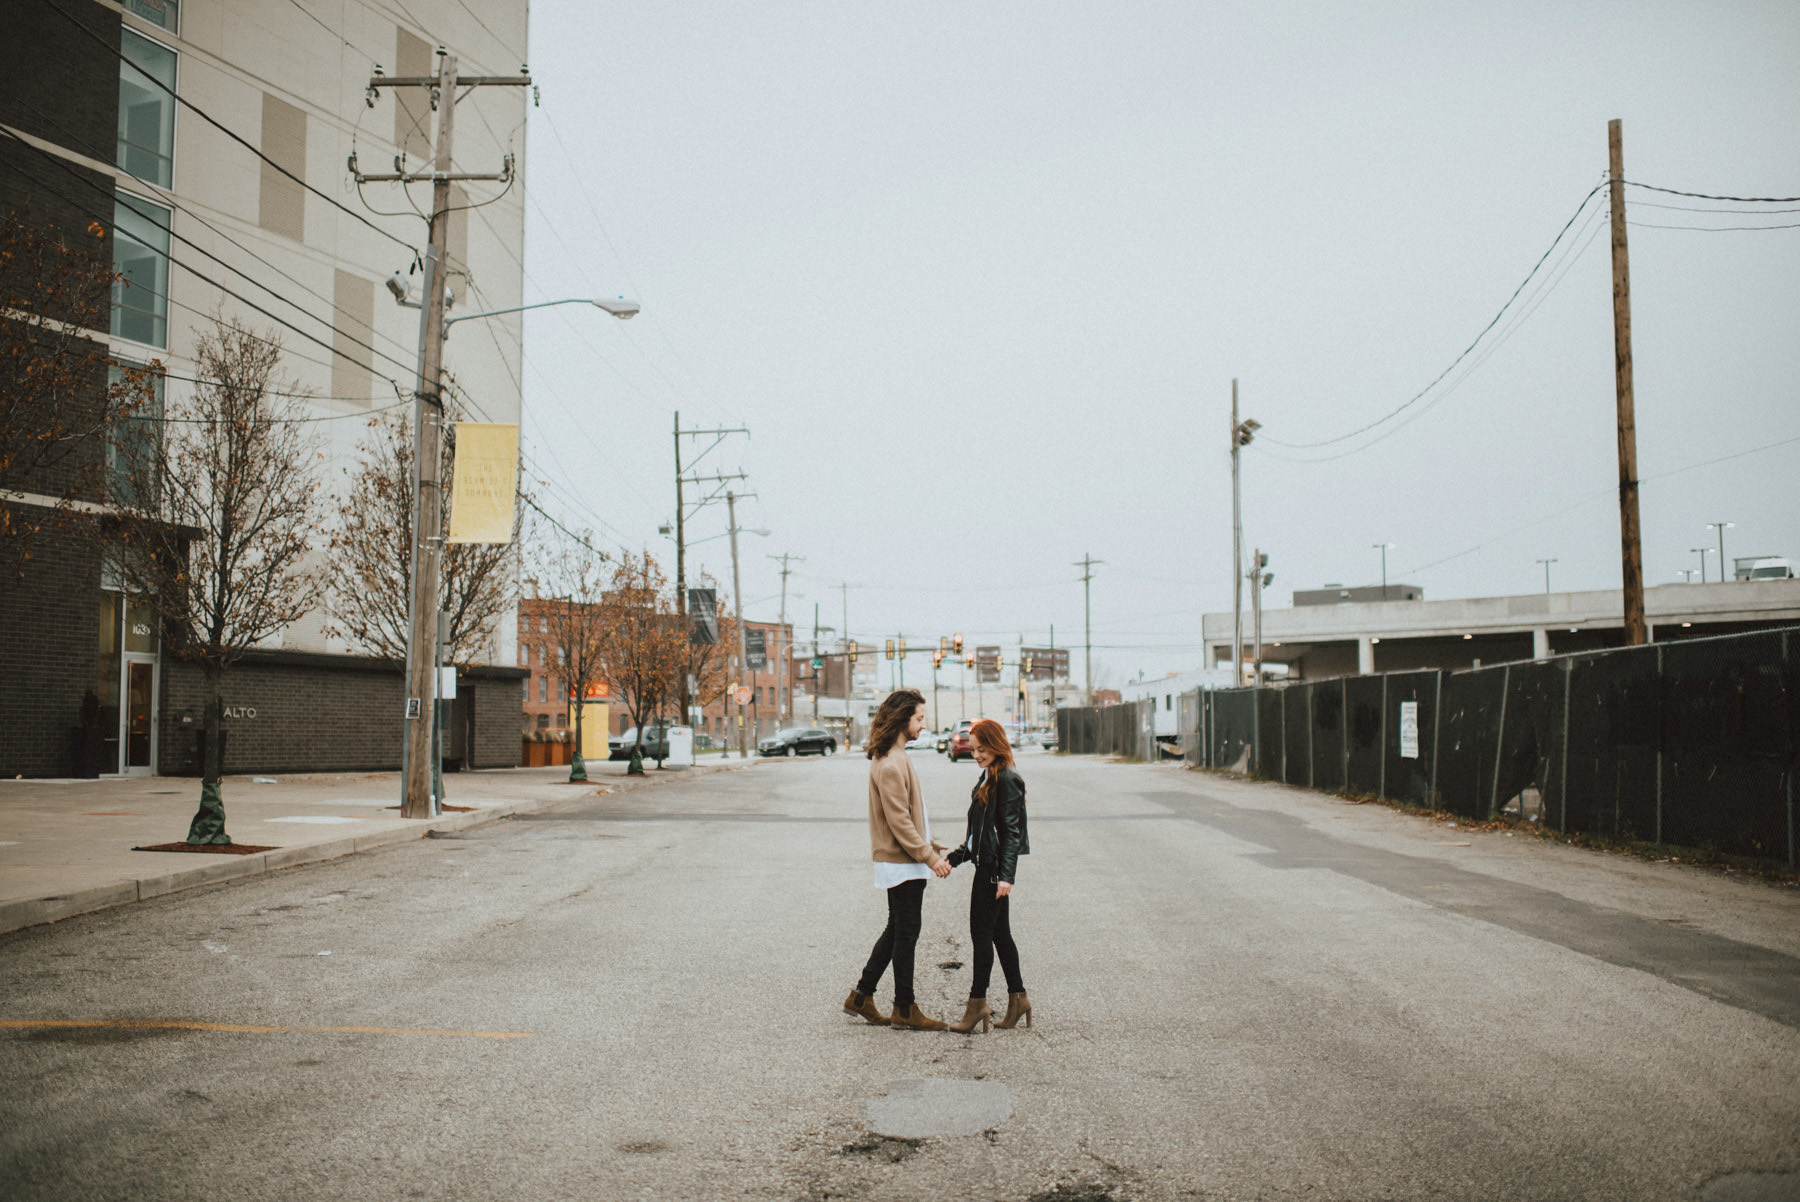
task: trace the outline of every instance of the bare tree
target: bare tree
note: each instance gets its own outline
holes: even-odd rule
[[[185,841],[194,844],[228,844],[221,793],[223,680],[228,669],[255,646],[299,619],[319,604],[321,586],[307,566],[308,549],[323,506],[315,466],[320,451],[301,418],[295,387],[274,385],[282,347],[275,335],[254,333],[234,319],[217,319],[196,350],[200,381],[187,401],[172,404],[158,436],[128,446],[134,487],[116,498],[126,543],[122,566],[132,589],[155,605],[168,625],[177,655],[200,662],[207,686],[201,802]]]
[[[546,618],[551,645],[558,647],[559,685],[567,691],[568,703],[574,715],[575,740],[569,780],[588,780],[582,753],[585,697],[590,687],[608,679],[601,650],[607,613],[605,589],[610,577],[605,556],[583,535],[564,537],[541,565],[539,581],[540,615]]]
[[[637,555],[626,552],[614,561],[600,611],[599,658],[606,676],[625,705],[638,732],[637,755],[641,757],[643,726],[661,713],[678,692],[680,677],[689,664],[688,634],[681,621],[671,584],[647,551]]]
[[[409,417],[398,413],[372,419],[357,467],[346,470],[351,483],[331,542],[327,568],[331,615],[328,632],[355,641],[381,658],[405,660],[410,626],[409,604],[414,504],[414,440]],[[450,617],[446,658],[462,666],[479,662],[486,656],[495,623],[514,598],[520,509],[516,507],[511,544],[447,544],[440,559],[443,571],[439,592],[441,606]],[[448,529],[454,482],[453,434],[441,466],[444,525]]]
[[[126,369],[112,361],[103,333],[109,326],[112,291],[118,281],[105,255],[105,229],[90,222],[86,242],[63,237],[52,227],[37,224],[28,211],[10,211],[0,218],[0,375],[0,589],[19,582],[35,554],[38,536],[64,526],[88,505],[106,501],[108,442],[131,416],[144,408],[152,396],[153,372],[147,367]]]

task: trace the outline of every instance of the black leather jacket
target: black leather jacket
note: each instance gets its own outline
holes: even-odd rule
[[[995,798],[991,807],[981,804],[979,782],[971,795],[967,831],[963,843],[949,853],[948,859],[953,866],[973,859],[979,868],[991,874],[994,879],[1011,883],[1015,881],[1018,855],[1029,854],[1024,781],[1013,769],[1007,768],[1000,771],[994,790]],[[967,849],[979,831],[976,855],[972,856]]]

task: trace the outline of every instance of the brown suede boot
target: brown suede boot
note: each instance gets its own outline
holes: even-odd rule
[[[915,1002],[903,1013],[897,1006],[889,1019],[889,1025],[896,1028],[906,1028],[918,1030],[946,1030],[946,1023],[927,1017]]]
[[[977,1024],[981,1025],[984,1033],[988,1031],[992,1016],[990,1006],[985,998],[969,999],[966,1003],[965,1013],[959,1022],[951,1024],[948,1029],[958,1033],[971,1033]]]
[[[847,1014],[863,1018],[869,1023],[875,1025],[888,1025],[888,1019],[880,1011],[872,997],[865,996],[853,990],[844,1001],[843,1008]]]
[[[1005,1017],[993,1023],[996,1027],[1007,1029],[1014,1028],[1022,1017],[1027,1027],[1032,1026],[1031,1011],[1031,1003],[1026,993],[1008,993],[1008,1003]]]

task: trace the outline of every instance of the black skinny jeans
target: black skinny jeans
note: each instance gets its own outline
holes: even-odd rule
[[[1010,897],[996,898],[997,879],[988,867],[978,867],[972,888],[970,907],[970,934],[974,949],[973,974],[970,999],[985,999],[988,990],[993,963],[997,952],[1009,993],[1025,993],[1018,952],[1010,932],[1009,911]]]
[[[923,878],[903,882],[886,890],[888,921],[885,929],[876,942],[856,988],[863,997],[873,997],[882,976],[891,962],[893,968],[895,987],[895,1009],[904,1012],[915,1002],[914,983],[914,955],[921,928],[922,901],[927,883]]]

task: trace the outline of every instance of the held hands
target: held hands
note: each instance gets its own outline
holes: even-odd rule
[[[946,878],[950,876],[952,871],[952,867],[947,858],[940,857],[936,863],[932,866],[932,870],[938,878]]]
[[[1012,889],[1012,883],[1004,881],[997,882],[996,893],[996,899],[1008,897]]]

